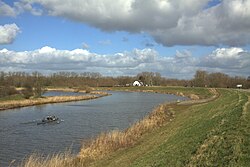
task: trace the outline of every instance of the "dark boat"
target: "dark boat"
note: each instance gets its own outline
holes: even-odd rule
[[[60,121],[58,117],[55,117],[54,115],[52,116],[47,116],[40,121],[42,122],[38,122],[37,125],[51,123],[60,123]]]

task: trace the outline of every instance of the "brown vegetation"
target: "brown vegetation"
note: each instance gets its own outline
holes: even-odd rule
[[[16,108],[30,106],[45,104],[52,103],[58,103],[74,101],[86,100],[93,99],[100,97],[102,96],[88,95],[84,95],[86,96],[58,96],[48,97],[32,99],[17,100],[19,101],[14,100],[2,101],[0,104],[0,110],[3,110]]]
[[[194,76],[194,79],[190,81],[192,86],[203,87],[223,88],[236,88],[237,83],[238,84],[242,84],[243,86],[243,88],[250,88],[250,80],[246,78],[240,77],[239,76],[231,77],[223,73],[218,72],[214,73],[209,73],[205,71],[199,70],[198,70]]]
[[[81,158],[81,161],[87,160],[87,161],[102,157],[105,155],[118,149],[125,148],[129,147],[135,144],[138,139],[146,132],[156,127],[158,127],[169,121],[174,118],[174,114],[167,104],[162,104],[153,111],[152,113],[123,132],[117,130],[106,133],[104,133],[100,135],[95,139],[85,143],[79,154],[79,158]]]

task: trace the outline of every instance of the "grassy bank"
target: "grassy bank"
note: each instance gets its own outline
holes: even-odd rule
[[[249,93],[223,89],[217,91],[213,90],[203,89],[203,97],[207,96],[210,100],[202,101],[198,103],[182,103],[163,104],[158,107],[148,116],[123,132],[118,131],[102,134],[97,138],[85,143],[78,156],[76,157],[69,153],[64,153],[52,156],[44,159],[39,156],[33,155],[20,166],[55,166],[53,167],[62,166],[134,166],[225,166],[247,166],[250,162],[250,114]],[[193,88],[183,88],[191,90],[182,90],[182,92],[190,92],[195,93]],[[202,93],[199,88],[198,92]],[[213,98],[211,94],[215,95]]]
[[[170,86],[166,87],[162,86],[156,86],[152,87],[117,87],[109,88],[109,90],[122,91],[128,91],[137,92],[135,91],[142,92],[161,93],[167,94],[171,94],[181,96],[185,96],[195,100],[200,99],[204,99],[208,98],[212,96],[212,94],[208,89],[196,87],[184,87]],[[101,88],[104,89],[108,89],[106,88]]]
[[[172,106],[176,115],[174,120],[170,123],[145,135],[134,147],[120,150],[102,159],[91,164],[91,166],[176,166],[248,166],[250,162],[250,123],[249,125],[250,117],[249,94],[228,90],[220,90],[220,97],[207,103],[183,105],[178,105]]]
[[[30,106],[46,104],[53,103],[58,103],[75,101],[86,100],[95,99],[104,96],[109,95],[107,94],[103,94],[98,96],[94,95],[74,96],[56,96],[39,98],[29,99],[10,100],[4,100],[0,102],[0,110],[3,110],[17,108]]]

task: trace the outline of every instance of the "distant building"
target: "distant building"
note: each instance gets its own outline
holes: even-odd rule
[[[237,84],[236,87],[240,89],[240,87],[241,89],[243,85],[241,84]]]
[[[133,84],[133,86],[143,86],[143,83],[140,81],[134,81]]]

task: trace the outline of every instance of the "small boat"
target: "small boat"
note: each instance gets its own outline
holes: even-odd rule
[[[60,123],[60,122],[59,118],[53,115],[54,116],[48,115],[50,116],[47,116],[40,121],[42,122],[37,122],[37,125],[51,123]]]

